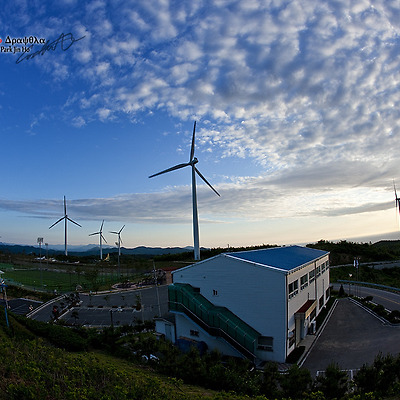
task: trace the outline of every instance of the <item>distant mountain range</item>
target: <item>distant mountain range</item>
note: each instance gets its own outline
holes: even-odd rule
[[[188,246],[183,248],[179,247],[167,247],[169,248],[139,246],[135,248],[127,248],[121,247],[121,254],[134,255],[144,255],[149,256],[153,255],[176,254],[192,251],[193,247]],[[33,254],[31,253],[39,254],[40,250],[39,246],[20,245],[4,243],[0,242],[0,251],[5,253],[20,254]],[[99,245],[90,244],[88,245],[68,245],[68,254],[78,256],[84,256],[99,255]],[[51,255],[64,254],[64,245],[51,245],[48,249],[48,254]],[[105,245],[103,248],[103,253],[111,253],[118,252],[118,248]],[[42,256],[46,254],[46,249],[44,245],[41,249]]]

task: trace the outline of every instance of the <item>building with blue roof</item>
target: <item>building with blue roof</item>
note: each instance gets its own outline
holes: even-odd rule
[[[249,251],[225,253],[180,269],[173,272],[173,284],[169,286],[169,309],[175,316],[175,323],[157,324],[157,331],[173,341],[184,340],[194,343],[206,343],[209,350],[216,349],[226,355],[249,358],[253,361],[268,361],[285,362],[288,356],[306,336],[315,332],[315,319],[330,297],[329,286],[329,252],[298,246],[288,246]]]

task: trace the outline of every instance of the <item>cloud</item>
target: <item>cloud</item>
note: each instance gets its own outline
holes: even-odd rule
[[[71,10],[45,24],[38,19],[33,23],[25,6],[20,17],[14,16],[19,30],[28,27],[49,37],[59,33],[66,26],[72,27],[77,37],[86,36],[56,59],[47,53],[45,62],[37,62],[37,66],[50,73],[55,82],[63,81],[67,90],[63,110],[66,119],[77,128],[97,119],[103,121],[136,117],[157,111],[182,120],[196,117],[204,122],[198,136],[199,150],[213,152],[219,159],[250,158],[259,166],[260,176],[253,178],[250,183],[221,183],[221,191],[226,193],[219,203],[205,196],[205,202],[216,219],[227,217],[227,210],[239,217],[255,218],[261,212],[264,216],[328,214],[325,196],[329,193],[331,215],[358,213],[386,206],[387,184],[397,173],[397,152],[400,147],[400,28],[398,3],[380,0],[372,4],[368,1],[303,2],[213,1],[186,2],[159,0],[109,1],[94,0],[82,5],[71,3]],[[190,202],[183,188],[175,188],[178,193],[141,194],[127,199],[113,198],[96,201],[90,210],[82,203],[79,211],[84,217],[120,217],[119,206],[131,219],[172,221],[171,216]],[[362,199],[346,207],[338,198],[366,194],[375,188],[380,192],[375,201]],[[77,76],[84,83],[78,93],[68,90],[67,80]],[[52,11],[50,5],[33,6],[37,14],[40,7]],[[149,208],[158,210],[150,217],[145,215]],[[156,206],[156,198],[165,204],[165,209]],[[190,220],[190,206],[188,213],[182,220]]]
[[[310,174],[309,179],[310,185],[306,184],[295,185],[296,177],[290,177],[291,181],[284,184],[277,177],[239,178],[233,182],[221,184],[216,187],[222,197],[217,197],[206,185],[201,184],[197,187],[199,215],[201,223],[230,223],[234,221],[258,221],[284,218],[337,217],[381,211],[394,208],[392,186],[373,187],[366,185],[350,187],[348,182],[340,187],[333,182],[324,186],[310,184],[314,177]],[[192,224],[192,203],[190,186],[168,187],[161,192],[155,193],[127,194],[105,198],[67,199],[68,215],[76,221],[85,221],[107,220],[145,224]],[[62,200],[19,201],[0,200],[0,210],[12,211],[33,217],[47,218],[49,222],[62,216],[63,211]]]

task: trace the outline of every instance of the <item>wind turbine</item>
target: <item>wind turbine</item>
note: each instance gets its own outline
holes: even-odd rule
[[[400,199],[397,195],[395,184],[394,179],[393,181],[395,196],[395,202],[396,212],[398,208],[399,214],[400,216]]]
[[[64,217],[61,218],[49,227],[49,229],[50,229],[57,224],[63,220],[64,220],[65,230],[65,254],[67,257],[67,221],[69,221],[80,227],[82,226],[68,217],[67,213],[66,202],[66,198],[64,195]]]
[[[100,260],[102,260],[102,240],[104,240],[107,244],[107,242],[103,235],[102,231],[104,223],[104,221],[103,219],[99,232],[94,232],[96,233],[89,234],[89,236],[97,235],[97,234],[99,235],[100,251]]]
[[[122,241],[121,237],[121,233],[125,226],[124,224],[121,229],[117,232],[115,231],[110,231],[110,233],[117,234],[118,236],[118,242],[116,242],[116,243],[118,247],[118,277],[120,277],[120,265],[121,245]]]
[[[172,171],[183,168],[187,166],[191,166],[192,170],[192,192],[193,214],[193,227],[194,249],[194,260],[200,260],[199,232],[197,204],[196,181],[196,172],[202,180],[219,196],[220,195],[199,171],[196,167],[198,160],[194,155],[195,149],[195,136],[196,120],[194,124],[191,148],[189,162],[176,165],[172,167],[157,173],[148,177],[150,178]]]

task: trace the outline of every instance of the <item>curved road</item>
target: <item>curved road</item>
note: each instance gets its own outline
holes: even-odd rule
[[[363,297],[372,296],[373,298],[372,302],[383,305],[386,309],[391,311],[396,310],[400,310],[400,292],[396,293],[391,292],[374,288],[352,285],[347,284],[349,283],[343,283],[343,287],[346,293],[349,294],[355,295],[359,297]],[[331,284],[335,290],[339,290],[341,284],[337,283]]]

